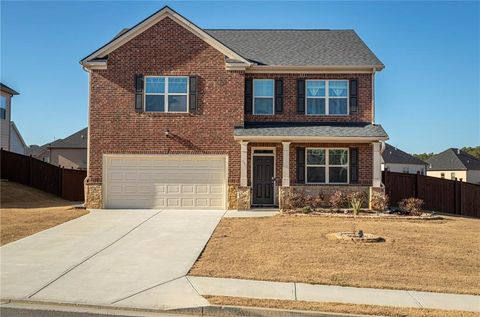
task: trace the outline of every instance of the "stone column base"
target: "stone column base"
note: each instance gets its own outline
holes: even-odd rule
[[[282,186],[278,187],[278,204],[279,208],[281,211],[287,209],[289,209],[289,198],[292,187],[285,187]]]
[[[240,187],[241,186],[237,187],[237,209],[240,210],[249,210],[251,207],[251,190],[250,186]]]
[[[229,210],[233,210],[237,209],[238,204],[237,193],[237,185],[228,185],[228,194],[227,199],[228,197],[227,209]]]
[[[99,209],[103,208],[102,188],[102,184],[85,184],[85,207],[88,209]]]

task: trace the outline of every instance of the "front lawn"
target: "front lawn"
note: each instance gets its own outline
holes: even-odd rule
[[[84,215],[89,212],[85,210],[72,209],[72,203],[52,195],[33,188],[12,182],[1,181],[0,185],[1,189],[0,212],[0,245],[6,244],[60,224]]]
[[[190,272],[191,275],[277,281],[302,282],[306,283],[396,289],[405,289],[453,293],[480,294],[480,248],[480,221],[472,219],[452,218],[441,220],[428,220],[359,219],[357,228],[386,238],[385,242],[368,244],[326,239],[326,233],[352,230],[352,220],[332,217],[282,215],[269,218],[224,218],[216,229],[206,248]]]

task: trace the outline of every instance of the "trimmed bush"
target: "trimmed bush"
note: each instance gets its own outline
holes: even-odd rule
[[[336,191],[329,197],[329,201],[331,208],[338,209],[347,207],[348,203],[347,197],[346,196],[344,192],[340,191]]]
[[[385,211],[389,206],[389,196],[383,193],[373,192],[373,194],[371,200],[371,206],[373,210],[380,211]]]
[[[424,203],[425,202],[421,199],[412,197],[410,198],[404,199],[399,202],[399,207],[401,211],[409,215],[418,216],[422,214],[422,207]]]

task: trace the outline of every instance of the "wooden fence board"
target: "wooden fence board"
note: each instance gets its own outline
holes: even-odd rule
[[[68,200],[75,201],[84,201],[84,180],[86,177],[86,170],[65,169],[39,160],[31,157],[7,151],[1,149],[1,161],[0,178],[6,179],[39,189],[40,190],[56,195]]]

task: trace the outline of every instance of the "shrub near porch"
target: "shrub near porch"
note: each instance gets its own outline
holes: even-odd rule
[[[364,218],[358,220],[358,227],[366,231],[386,238],[386,242],[373,244],[358,244],[347,242],[327,240],[326,234],[352,229],[351,219],[310,216],[283,215],[269,218],[223,219],[190,274],[200,276],[226,277],[262,280],[298,282],[337,285],[394,289],[403,289],[470,294],[480,294],[480,277],[478,273],[480,260],[480,237],[478,233],[480,221],[472,219],[452,218],[432,221],[414,220],[370,219]]]

